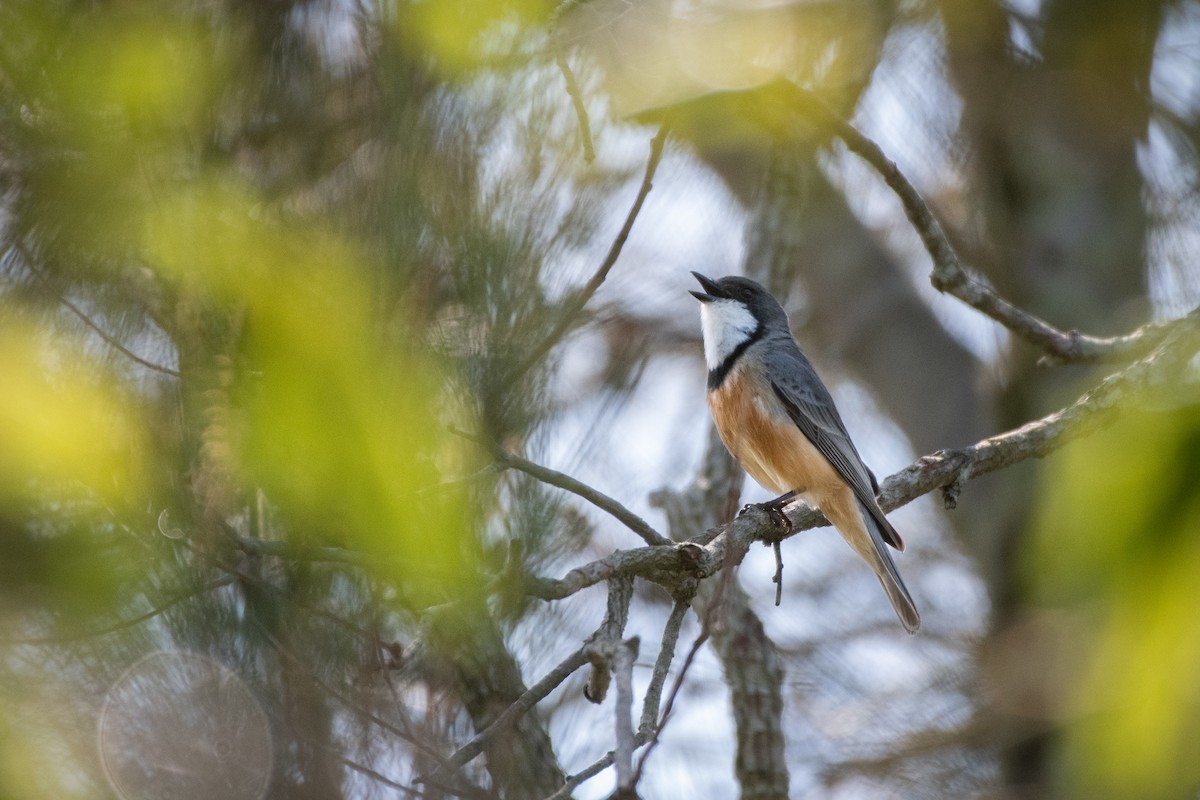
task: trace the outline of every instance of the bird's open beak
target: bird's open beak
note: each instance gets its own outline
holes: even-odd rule
[[[727,298],[727,295],[715,281],[697,272],[692,271],[692,275],[696,278],[706,292],[689,291],[693,296],[702,303],[707,303],[719,299]]]

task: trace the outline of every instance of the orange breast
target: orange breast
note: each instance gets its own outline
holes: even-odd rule
[[[832,466],[792,421],[768,382],[752,370],[743,369],[740,364],[730,372],[721,386],[708,392],[708,402],[716,426],[724,444],[752,478],[767,489],[780,493],[794,490],[819,506],[824,499],[839,495],[847,488]]]

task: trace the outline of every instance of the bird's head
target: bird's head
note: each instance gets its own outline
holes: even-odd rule
[[[726,276],[715,281],[697,272],[691,272],[705,290],[689,292],[701,302],[701,317],[706,361],[709,369],[714,369],[723,363],[727,357],[749,340],[756,339],[773,330],[788,331],[788,320],[782,306],[764,287],[752,280],[738,276]]]

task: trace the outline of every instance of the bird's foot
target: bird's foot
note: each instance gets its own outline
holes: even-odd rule
[[[782,510],[782,506],[775,501],[760,503],[749,503],[743,506],[738,516],[742,515],[752,508],[757,508],[767,512],[776,526],[782,529],[783,537],[791,532],[793,527],[790,519]]]
[[[796,499],[798,491],[794,490],[785,493],[769,501],[762,503],[745,505],[738,516],[753,506],[765,510],[783,530],[784,535],[790,533],[793,527],[791,521],[783,511],[785,507]]]

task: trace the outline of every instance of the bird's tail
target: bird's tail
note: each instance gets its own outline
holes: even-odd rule
[[[885,543],[885,535],[879,523],[860,500],[862,519],[870,535],[872,550],[869,562],[886,593],[898,617],[909,634],[915,633],[920,627],[920,617],[913,600],[900,576],[898,571]]]

